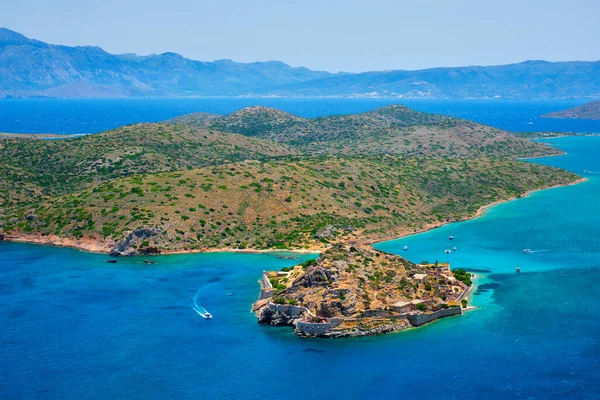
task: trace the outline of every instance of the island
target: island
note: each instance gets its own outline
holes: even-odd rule
[[[335,338],[376,335],[419,326],[444,317],[459,315],[467,308],[468,295],[471,288],[471,275],[461,270],[452,272],[448,263],[414,264],[401,257],[376,250],[368,246],[339,243],[329,248],[316,260],[310,260],[292,268],[285,268],[280,271],[265,271],[260,281],[261,287],[260,296],[253,306],[259,322],[265,324],[294,326],[296,335],[307,337],[331,337]]]
[[[600,100],[591,102],[565,110],[549,113],[541,116],[541,118],[572,118],[581,119],[600,120]]]

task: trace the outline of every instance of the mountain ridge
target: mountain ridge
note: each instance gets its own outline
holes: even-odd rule
[[[532,61],[496,66],[439,67],[420,70],[392,70],[355,73],[316,71],[303,67],[292,67],[280,61],[241,63],[226,59],[209,62],[192,60],[172,52],[139,56],[133,53],[111,54],[96,46],[77,46],[73,47],[44,43],[5,28],[0,28],[0,97],[165,97],[217,97],[221,96],[278,97],[478,98],[552,98],[567,97],[600,98],[600,61],[584,61],[562,62]]]

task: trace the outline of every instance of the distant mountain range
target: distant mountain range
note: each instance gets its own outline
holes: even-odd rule
[[[565,110],[542,115],[542,118],[570,118],[583,119],[600,120],[600,100],[599,100]]]
[[[98,47],[82,46],[73,47],[54,45],[31,39],[8,29],[0,28],[0,97],[120,97],[143,96],[153,97],[232,96],[343,97],[438,98],[600,98],[600,62],[559,62],[531,61],[503,66],[438,68],[415,71],[404,70],[356,73],[332,73],[312,70],[302,67],[295,68],[278,61],[247,63],[239,63],[229,60],[204,62],[187,59],[175,53],[165,53],[158,55],[140,56],[133,54],[113,55]]]

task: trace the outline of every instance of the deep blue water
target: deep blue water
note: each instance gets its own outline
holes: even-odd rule
[[[463,267],[479,271],[479,289],[471,298],[480,309],[421,328],[374,338],[339,340],[307,340],[294,337],[291,329],[259,326],[248,309],[258,293],[258,281],[261,271],[298,262],[263,254],[203,254],[154,257],[158,264],[146,266],[141,259],[125,259],[114,265],[103,263],[107,257],[73,250],[2,242],[0,248],[0,399],[98,399],[230,398],[271,399],[380,399],[397,398],[448,399],[480,398],[513,399],[599,399],[600,385],[600,319],[596,313],[600,292],[600,201],[600,137],[567,137],[546,141],[568,151],[568,156],[534,160],[568,169],[588,177],[590,181],[574,186],[548,190],[489,209],[483,217],[402,239],[378,244],[378,248],[404,255],[411,260],[449,260],[454,268]],[[203,320],[192,310],[191,301],[197,292],[199,302],[215,316],[213,320]],[[509,114],[502,124],[521,125],[530,113],[529,106],[523,105],[523,114]],[[480,119],[489,118],[492,105],[482,104]],[[450,246],[449,234],[459,251],[447,256],[443,250]],[[431,102],[430,107],[453,107]],[[522,254],[524,248],[531,248],[535,253]],[[514,273],[517,264],[523,269],[521,274]],[[411,249],[405,253],[401,248],[407,243]],[[467,106],[458,102],[457,111]]]
[[[157,122],[188,113],[200,111],[222,114],[230,113],[247,106],[260,105],[275,107],[294,114],[306,117],[363,112],[385,105],[400,103],[421,111],[445,114],[472,120],[512,131],[568,131],[581,133],[600,132],[600,121],[538,119],[540,115],[582,104],[589,100],[568,99],[564,100],[430,100],[408,99],[293,99],[201,98],[197,99],[0,99],[0,132],[25,133],[95,133],[125,125],[142,122]]]

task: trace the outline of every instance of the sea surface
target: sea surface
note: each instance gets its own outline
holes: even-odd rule
[[[478,288],[471,300],[479,309],[419,328],[379,337],[337,340],[296,338],[290,328],[259,326],[249,310],[259,291],[258,279],[263,270],[280,268],[314,256],[287,254],[294,259],[269,254],[207,254],[156,256],[151,266],[139,258],[120,259],[117,264],[105,264],[106,256],[67,249],[0,242],[0,399],[334,399],[490,399],[600,399],[600,318],[597,311],[600,294],[600,137],[566,137],[544,141],[567,151],[568,155],[531,161],[568,169],[589,179],[583,184],[537,192],[531,196],[493,207],[481,217],[401,239],[377,244],[378,248],[403,255],[413,261],[450,261],[453,268],[465,268],[477,273]],[[422,108],[470,118],[501,127],[528,127],[534,113],[562,108],[566,102],[429,102],[418,103]],[[49,112],[48,120],[23,124],[21,131],[50,132],[64,116],[78,114],[67,106],[57,115]],[[585,121],[547,121],[542,122],[550,130],[600,130]],[[381,104],[332,99],[328,109],[347,113]],[[278,100],[300,115],[326,114],[318,100],[313,111],[307,103]],[[116,121],[110,118],[100,124],[89,123],[90,131],[103,130]],[[215,318],[206,321],[193,308],[205,307]],[[6,128],[7,117],[1,117],[0,130],[17,130]],[[223,111],[241,106],[237,103],[221,106]],[[455,246],[458,250],[448,255],[443,250]],[[75,121],[65,132],[82,126]],[[112,109],[108,114],[119,115],[121,111]],[[0,111],[7,104],[0,100]]]
[[[322,99],[242,98],[196,98],[192,99],[0,99],[0,132],[19,133],[65,133],[69,134],[96,133],[125,125],[143,122],[159,122],[183,114],[201,111],[219,114],[227,114],[248,106],[261,105],[273,107],[307,118],[327,115],[357,113],[367,111],[390,104],[402,104],[420,111],[443,114],[472,120],[512,131],[575,132],[581,133],[600,132],[600,121],[540,119],[540,115],[573,107],[590,101],[590,99],[538,100],[439,100],[417,99]]]

